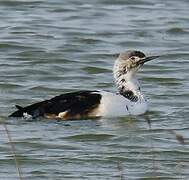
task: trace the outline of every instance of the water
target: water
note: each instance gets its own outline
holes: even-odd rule
[[[137,0],[133,1],[123,0],[95,0],[91,2],[83,0],[74,1],[48,0],[0,0],[0,7],[0,60],[1,64],[0,73],[0,102],[1,122],[0,131],[1,135],[0,152],[0,179],[18,179],[11,150],[3,124],[6,123],[14,144],[19,165],[23,178],[28,180],[37,179],[51,179],[55,180],[62,179],[127,179],[131,180],[140,179],[189,179],[189,104],[188,83],[189,55],[188,51],[189,43],[189,14],[188,10],[189,4],[187,0],[178,1],[174,0]],[[142,88],[147,97],[150,104],[149,111],[146,116],[91,120],[59,122],[54,120],[44,120],[27,121],[7,118],[8,114],[14,111],[14,104],[27,105],[66,92],[81,89],[101,89],[115,91],[112,75],[112,66],[117,53],[129,49],[137,49],[143,51],[148,55],[164,55],[159,59],[147,64],[139,73],[139,78],[142,84]],[[176,139],[175,133],[184,137],[185,145]],[[147,117],[151,122],[151,130],[147,121]]]

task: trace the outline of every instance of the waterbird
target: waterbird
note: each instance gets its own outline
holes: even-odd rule
[[[62,94],[54,97],[50,99],[46,100],[24,107],[17,105],[15,105],[18,110],[9,115],[11,117],[17,117],[30,118],[34,119],[40,117],[50,118],[54,119],[69,120],[80,119],[92,117],[100,117],[104,116],[106,117],[134,115],[138,115],[143,114],[147,111],[148,105],[145,97],[141,90],[139,82],[136,76],[137,72],[146,62],[150,61],[159,57],[159,56],[146,56],[143,52],[135,50],[130,50],[119,54],[118,58],[116,60],[113,67],[113,73],[116,85],[118,92],[114,93],[105,91],[94,90],[94,91],[84,90]]]

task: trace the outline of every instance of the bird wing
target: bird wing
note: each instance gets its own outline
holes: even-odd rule
[[[18,110],[11,114],[10,117],[23,117],[25,112],[26,113],[32,116],[32,118],[36,118],[40,116],[49,117],[47,118],[58,117],[63,119],[80,118],[85,116],[89,113],[94,109],[100,104],[101,96],[99,92],[97,91],[76,91],[78,92],[74,92],[62,94],[58,96],[56,96],[51,99],[40,102],[24,107],[23,107],[16,105],[16,106]]]

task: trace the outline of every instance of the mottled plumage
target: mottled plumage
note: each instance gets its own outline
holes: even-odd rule
[[[138,51],[126,51],[128,52],[121,53],[115,62],[113,71],[114,73],[115,83],[118,89],[118,93],[113,93],[102,91],[80,91],[62,94],[51,99],[40,102],[24,107],[17,105],[15,106],[18,110],[11,114],[10,117],[15,117],[36,118],[42,116],[42,117],[60,119],[66,120],[69,119],[79,119],[88,117],[111,116],[115,116],[136,115],[145,113],[147,109],[147,104],[146,100],[143,95],[140,88],[139,83],[135,75],[138,70],[145,62],[149,61],[158,57],[159,56],[155,56],[147,57],[142,52]]]

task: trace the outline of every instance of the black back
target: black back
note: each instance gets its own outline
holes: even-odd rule
[[[22,108],[21,106],[17,106],[18,110],[11,114],[10,117],[23,117],[23,113],[26,113],[30,115],[34,118],[41,116],[44,116],[44,114],[52,114],[57,115],[61,112],[68,111],[70,116],[73,116],[79,113],[80,114],[84,113],[89,109],[96,106],[100,103],[101,97],[101,95],[97,92],[99,91],[78,91],[76,92],[66,93],[55,97],[49,100],[47,100],[30,105]]]

